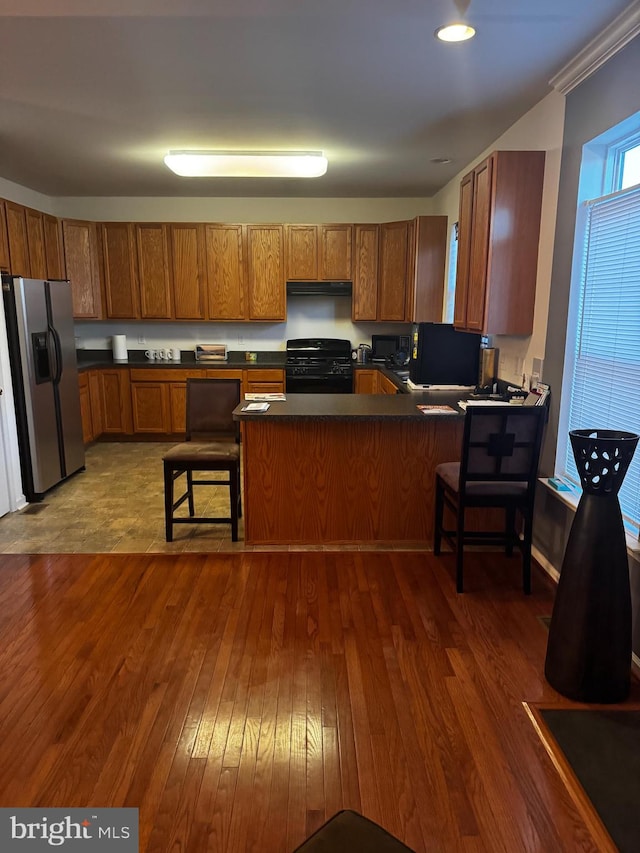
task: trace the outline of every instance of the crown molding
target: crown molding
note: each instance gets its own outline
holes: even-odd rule
[[[636,0],[617,17],[597,36],[590,42],[550,80],[550,84],[553,88],[566,95],[603,65],[640,33],[640,0]]]

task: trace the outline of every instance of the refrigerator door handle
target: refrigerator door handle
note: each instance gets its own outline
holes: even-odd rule
[[[52,381],[55,385],[59,383],[62,375],[62,348],[60,338],[58,332],[53,326],[49,326],[49,332],[53,343],[53,347],[55,355],[54,364],[54,369],[52,372]]]

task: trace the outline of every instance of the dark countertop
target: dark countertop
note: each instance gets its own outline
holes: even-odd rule
[[[464,417],[464,412],[457,406],[457,402],[462,396],[467,396],[466,392],[436,391],[423,391],[396,395],[338,394],[288,394],[285,401],[273,401],[265,413],[252,413],[241,410],[247,403],[243,402],[234,411],[234,419],[242,421],[264,419],[284,421],[291,420],[369,420],[446,419],[457,420]],[[451,406],[456,412],[451,414],[424,413],[417,408],[418,404]]]
[[[256,361],[246,361],[245,351],[229,351],[227,361],[196,361],[194,350],[182,350],[180,361],[166,360],[150,360],[145,357],[143,350],[129,350],[127,361],[114,361],[112,350],[76,350],[79,371],[103,367],[140,367],[171,369],[220,369],[228,368],[237,369],[241,368],[254,369],[284,369],[286,357],[286,351],[258,351]]]

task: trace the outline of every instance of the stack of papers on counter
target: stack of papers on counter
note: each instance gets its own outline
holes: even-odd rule
[[[285,401],[286,397],[284,393],[272,392],[274,393],[246,393],[243,398],[248,401]]]
[[[267,402],[251,402],[246,405],[242,407],[242,411],[253,413],[261,413],[267,411],[271,405]]]

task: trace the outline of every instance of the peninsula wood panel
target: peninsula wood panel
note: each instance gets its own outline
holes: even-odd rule
[[[248,309],[244,230],[243,225],[207,224],[205,229],[206,298],[208,315],[210,319],[231,320],[245,319]]]
[[[437,463],[459,459],[463,421],[363,420],[342,421],[315,419],[270,422],[253,419],[244,422],[245,537],[248,544],[323,543],[393,541],[432,542],[433,532],[434,470]]]
[[[171,261],[171,277],[173,296],[173,316],[177,319],[206,319],[205,294],[206,271],[204,253],[204,226],[199,224],[177,223],[169,226],[168,230],[169,250]]]
[[[139,290],[140,296],[140,316],[144,319],[169,319],[173,315],[167,229],[166,225],[154,223],[155,224],[136,224],[135,228],[137,252]]]

